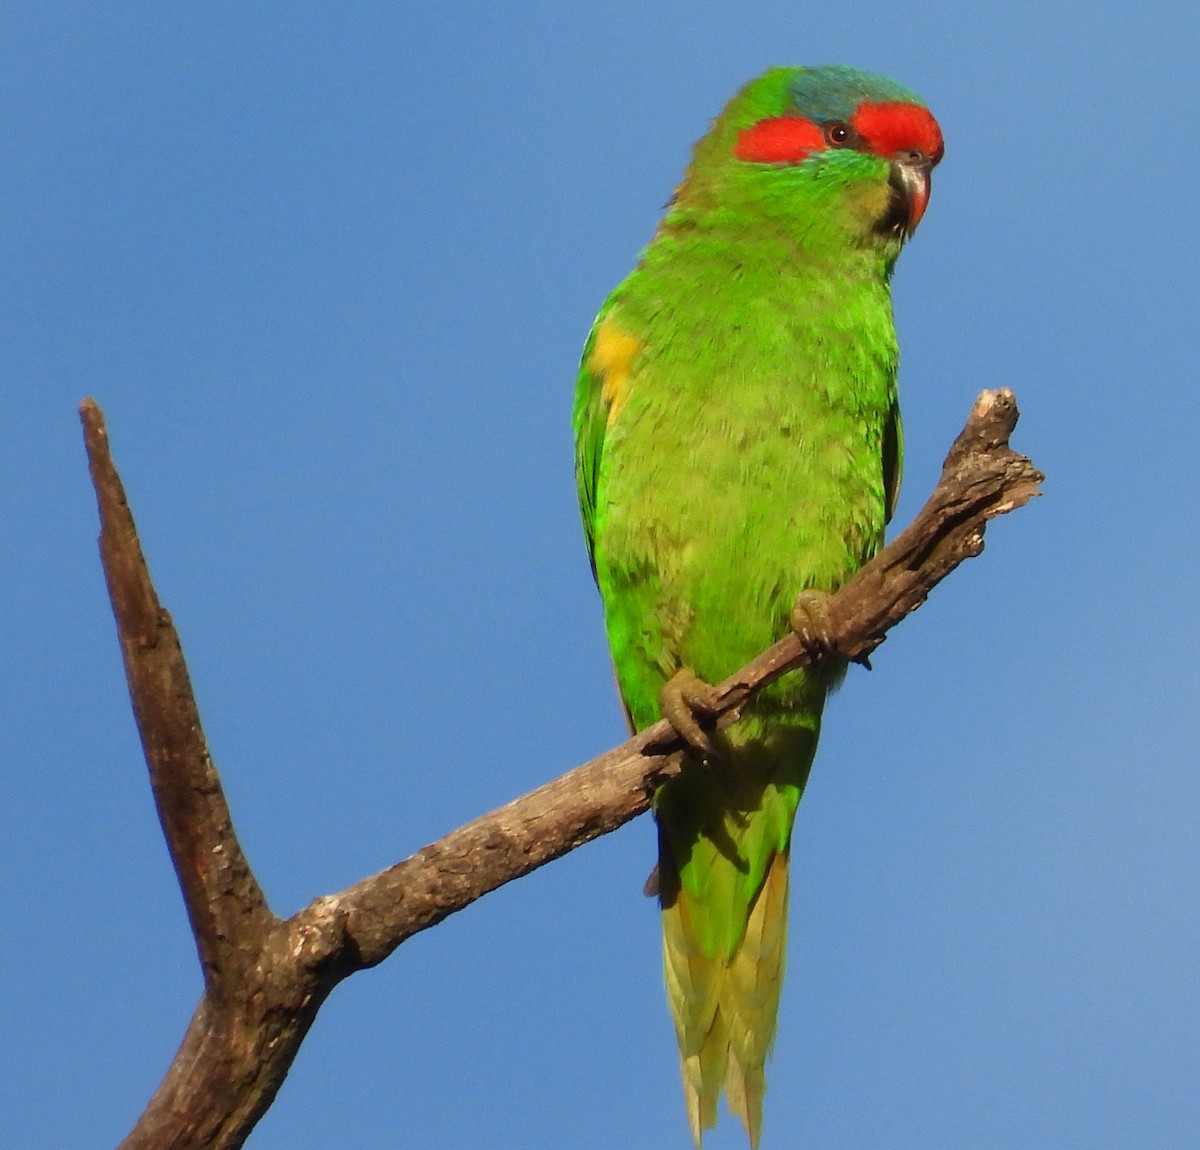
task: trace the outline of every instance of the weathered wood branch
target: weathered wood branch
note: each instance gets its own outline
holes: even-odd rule
[[[103,417],[93,401],[85,401],[80,412],[101,519],[101,551],[134,707],[165,838],[176,869],[205,974],[205,990],[174,1061],[123,1148],[133,1150],[239,1147],[273,1100],[318,1010],[332,989],[349,974],[382,961],[408,938],[495,889],[617,827],[646,810],[656,785],[679,770],[679,745],[671,727],[661,722],[611,751],[460,828],[401,862],[334,895],[319,898],[288,921],[273,915],[237,840],[215,767],[209,757],[177,634],[155,594],[117,472],[111,459]],[[986,521],[1030,501],[1043,476],[1007,443],[1019,415],[1011,391],[983,392],[947,457],[941,480],[914,522],[828,602],[834,646],[848,658],[863,659],[961,561],[982,551]],[[729,722],[757,689],[813,658],[792,634],[717,687],[717,721]]]
[[[180,643],[168,612],[160,604],[151,581],[122,484],[111,458],[102,412],[90,399],[80,406],[92,482],[96,492],[101,525],[100,552],[119,635],[127,681],[149,771],[158,814],[184,897],[207,987],[216,995],[224,994],[226,981],[251,957],[242,940],[261,938],[275,923],[235,834],[219,778],[209,755]]]

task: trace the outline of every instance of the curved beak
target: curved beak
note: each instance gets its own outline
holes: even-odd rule
[[[906,238],[914,233],[925,211],[930,197],[932,162],[927,157],[917,154],[893,160],[889,176],[889,185],[892,191],[891,219],[897,226],[902,227]]]

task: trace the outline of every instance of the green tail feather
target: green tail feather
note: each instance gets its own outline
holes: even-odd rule
[[[765,1086],[765,1062],[774,1041],[785,958],[788,873],[786,852],[775,855],[750,916],[743,940],[729,957],[707,958],[696,939],[688,897],[681,892],[663,910],[664,978],[680,1051],[681,1069],[687,1109],[695,1145],[700,1148],[703,1132],[717,1123],[717,1103],[723,1087],[731,1111],[741,1119],[753,1148],[759,1144]]]
[[[769,744],[724,742],[724,759],[715,766],[687,761],[680,776],[660,789],[655,805],[660,841],[659,883],[662,908],[664,976],[679,1048],[686,1105],[697,1148],[704,1130],[716,1125],[718,1101],[723,1090],[731,1110],[742,1120],[753,1147],[758,1146],[765,1089],[765,1063],[775,1035],[785,959],[789,843],[793,821],[816,745],[818,719],[809,710],[805,727],[774,728]]]

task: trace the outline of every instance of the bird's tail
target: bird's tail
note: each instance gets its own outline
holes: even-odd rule
[[[715,1125],[721,1092],[745,1127],[753,1149],[759,1143],[765,1088],[765,1063],[774,1039],[785,964],[789,850],[793,824],[815,754],[826,685],[823,679],[808,677],[792,682],[781,704],[759,699],[755,712],[713,736],[718,754],[703,763],[686,755],[680,773],[661,785],[655,795],[654,808],[659,834],[658,891],[661,903],[666,991],[678,1041],[686,1104],[697,1150],[704,1130]]]
[[[765,1084],[764,1066],[774,1038],[784,968],[788,878],[787,849],[774,853],[767,866],[761,887],[754,897],[741,939],[727,952],[706,944],[695,918],[705,913],[683,889],[664,890],[662,918],[665,981],[680,1051],[683,1084],[691,1129],[698,1149],[704,1131],[716,1124],[719,1095],[724,1090],[730,1110],[742,1120],[753,1148],[757,1147],[760,1135]]]

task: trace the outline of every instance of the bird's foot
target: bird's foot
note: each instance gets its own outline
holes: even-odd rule
[[[662,893],[661,888],[660,865],[656,863],[645,881],[642,894],[646,897],[659,897]]]
[[[828,608],[830,594],[809,588],[798,595],[790,616],[790,625],[804,648],[815,660],[832,652],[835,646],[831,616]]]
[[[705,726],[712,726],[717,714],[715,706],[716,692],[714,687],[700,679],[688,667],[679,671],[662,687],[659,698],[661,713],[682,740],[705,761],[714,761],[719,758],[719,752]]]

